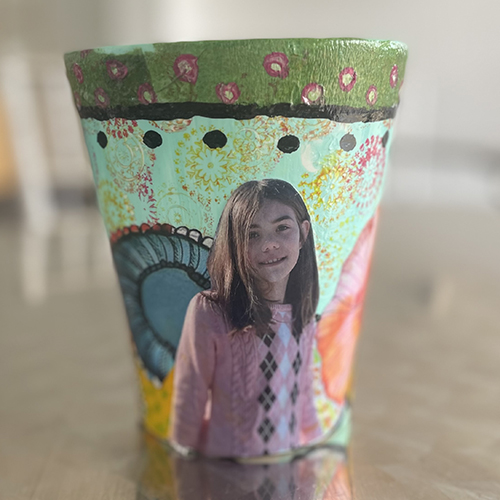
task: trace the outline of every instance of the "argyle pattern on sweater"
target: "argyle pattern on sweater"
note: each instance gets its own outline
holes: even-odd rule
[[[195,449],[208,456],[235,456],[246,457],[285,452],[319,437],[320,431],[313,400],[312,381],[312,350],[315,331],[315,323],[310,323],[296,339],[292,333],[292,306],[285,304],[272,305],[271,332],[260,339],[252,328],[232,335],[219,307],[200,293],[190,302],[176,359],[174,382],[172,440],[181,445]]]

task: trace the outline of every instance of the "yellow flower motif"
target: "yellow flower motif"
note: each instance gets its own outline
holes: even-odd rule
[[[351,204],[348,194],[351,191],[350,180],[346,175],[345,161],[349,161],[347,154],[339,150],[323,159],[319,173],[310,181],[311,173],[306,173],[301,176],[303,180],[298,185],[302,197],[307,201],[313,216],[318,216],[316,220],[328,218],[335,214],[341,213],[347,206]]]
[[[304,119],[302,127],[305,129],[302,138],[305,142],[313,141],[334,133],[334,130],[337,125],[337,123],[330,120],[324,119],[313,120],[309,119]]]
[[[174,211],[173,216],[173,218],[174,224],[178,226],[182,224],[182,215],[180,211]]]
[[[200,181],[209,191],[213,191],[214,186],[220,188],[222,184],[229,184],[231,176],[237,174],[236,166],[233,155],[224,153],[220,148],[214,150],[205,145],[202,141],[197,141],[193,147],[191,147],[188,153],[188,162],[186,165],[186,172],[189,177]]]
[[[268,117],[257,117],[253,120],[241,121],[238,131],[235,136],[234,141],[234,150],[240,157],[243,164],[247,167],[262,159],[269,161],[271,158],[278,159],[281,153],[276,148],[276,143],[278,139],[276,131],[272,129],[273,122]]]
[[[127,195],[114,183],[108,180],[101,180],[97,187],[97,196],[101,213],[103,217],[106,229],[110,233],[129,225],[133,224],[135,219],[134,210],[128,199]]]
[[[174,370],[172,369],[163,382],[161,386],[156,386],[148,377],[139,362],[136,360],[136,368],[139,378],[143,400],[144,418],[144,424],[147,430],[155,436],[162,439],[166,439],[169,434],[170,416],[170,412],[173,389],[173,380]]]
[[[185,184],[189,191],[194,187],[206,192],[212,192],[217,191],[222,188],[230,186],[233,182],[234,177],[238,175],[237,164],[234,153],[230,148],[217,148],[213,149],[209,147],[200,139],[187,148],[186,157],[184,168],[180,167],[180,179],[181,183]],[[178,145],[181,149],[184,145],[181,140]]]
[[[150,126],[160,129],[167,133],[172,133],[179,132],[186,129],[191,125],[192,119],[178,119],[176,120],[172,120],[158,121],[150,120],[149,122]]]

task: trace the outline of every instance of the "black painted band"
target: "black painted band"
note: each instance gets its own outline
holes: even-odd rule
[[[373,122],[393,118],[396,113],[397,106],[378,109],[357,108],[346,106],[327,105],[321,106],[313,106],[304,104],[292,105],[285,103],[280,103],[270,106],[261,107],[257,105],[231,105],[220,103],[201,103],[186,102],[182,103],[159,103],[126,107],[119,106],[114,108],[82,107],[79,112],[80,118],[91,118],[102,121],[114,118],[121,118],[131,120],[138,120],[143,119],[156,121],[182,119],[189,119],[195,116],[201,116],[209,118],[230,118],[238,120],[252,119],[262,115],[272,117],[276,116],[304,118],[329,119],[333,121],[345,123],[364,122]]]

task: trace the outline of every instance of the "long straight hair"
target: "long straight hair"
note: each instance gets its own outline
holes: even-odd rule
[[[309,214],[302,198],[292,185],[285,181],[276,179],[266,179],[259,181],[249,181],[239,186],[231,195],[221,215],[207,264],[212,286],[209,296],[219,304],[232,327],[232,334],[251,326],[255,327],[257,335],[261,336],[270,331],[272,313],[262,294],[257,287],[256,278],[251,266],[248,255],[250,227],[258,211],[266,200],[274,200],[288,206],[294,211],[299,228],[301,248],[298,260],[289,277],[285,294],[285,303],[291,304],[293,309],[293,334],[298,338],[306,324],[310,322],[314,316],[319,298],[319,284],[313,232],[311,227],[304,241],[301,223],[307,220],[311,223]]]

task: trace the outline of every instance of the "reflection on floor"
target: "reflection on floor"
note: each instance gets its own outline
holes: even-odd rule
[[[187,460],[172,453],[150,436],[145,436],[144,465],[138,485],[137,500],[166,499],[187,500],[207,500],[211,499],[224,500],[281,500],[298,498],[311,499],[351,500],[352,494],[345,454],[340,450],[325,448],[313,451],[290,462],[264,465],[244,465],[225,460],[205,460],[199,459]]]

